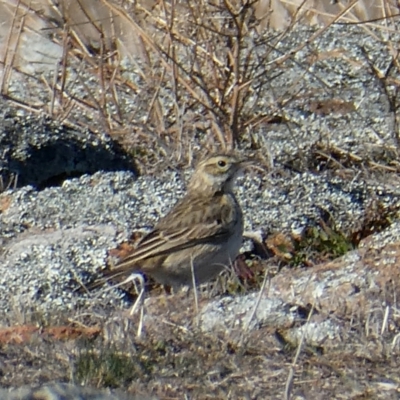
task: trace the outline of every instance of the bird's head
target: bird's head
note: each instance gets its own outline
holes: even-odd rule
[[[199,163],[192,177],[188,186],[188,191],[194,191],[200,193],[214,193],[219,191],[226,192],[232,191],[236,177],[240,174],[242,170],[253,163],[251,160],[244,160],[234,155],[226,155],[222,154],[209,157]]]

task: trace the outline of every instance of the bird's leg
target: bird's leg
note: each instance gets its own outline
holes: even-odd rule
[[[195,321],[198,328],[200,324],[199,317],[199,311],[198,292],[197,285],[194,267],[193,260],[192,256],[191,258],[191,267],[192,281],[194,298],[195,310]]]
[[[134,314],[137,309],[139,305],[143,308],[143,300],[145,289],[145,284],[144,279],[142,274],[138,273],[133,273],[123,282],[126,283],[132,281],[135,287],[135,289],[138,294],[138,296],[129,313],[130,317]],[[136,279],[140,282],[139,283],[140,291],[138,288],[135,281]]]
[[[137,334],[138,337],[140,337],[143,329],[144,304],[143,300],[145,291],[145,284],[144,279],[142,274],[138,273],[132,273],[123,281],[106,289],[108,291],[118,287],[129,282],[133,282],[133,284],[138,295],[138,296],[134,303],[129,312],[129,316],[132,316],[137,310],[140,306],[140,313],[139,324]],[[136,279],[139,283],[139,285],[136,284]],[[140,291],[139,289],[140,286]]]
[[[144,279],[142,274],[138,273],[133,273],[124,281],[127,282],[132,281],[138,294],[138,296],[129,313],[131,317],[136,311],[139,306],[140,310],[140,314],[138,328],[137,333],[137,337],[141,337],[143,329],[144,306],[144,302],[145,284]],[[140,290],[139,292],[138,287],[135,282],[136,278],[139,282]]]

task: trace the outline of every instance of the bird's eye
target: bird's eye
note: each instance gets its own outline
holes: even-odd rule
[[[222,160],[219,160],[218,162],[218,166],[221,167],[225,167],[226,165],[226,161]]]

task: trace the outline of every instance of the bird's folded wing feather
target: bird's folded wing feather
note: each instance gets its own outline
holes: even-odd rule
[[[174,210],[170,213],[157,225],[153,231],[144,237],[135,249],[118,263],[113,270],[122,269],[130,265],[135,264],[150,258],[160,257],[195,246],[195,245],[211,243],[215,244],[222,243],[229,238],[234,221],[230,208],[217,202],[214,206],[209,207],[206,213],[201,204],[198,207],[196,202],[192,203],[190,213],[181,209],[185,205],[185,201],[177,204]],[[184,216],[180,216],[181,212]]]
[[[188,228],[176,230],[172,229],[168,231],[154,231],[147,236],[132,253],[124,258],[116,267],[123,263],[131,262],[132,263],[151,258],[170,254],[200,244],[213,243],[217,244],[220,240],[224,241],[230,232],[216,223],[207,225],[203,224]]]

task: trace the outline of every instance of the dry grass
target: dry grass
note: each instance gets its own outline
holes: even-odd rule
[[[112,312],[103,308],[58,314],[47,314],[21,310],[16,310],[1,319],[8,328],[0,329],[0,340],[3,365],[0,386],[11,387],[59,381],[100,388],[118,388],[132,394],[152,394],[161,399],[181,399],[183,395],[193,399],[260,398],[295,398],[301,396],[308,398],[396,398],[400,382],[397,375],[399,361],[397,287],[393,285],[381,294],[380,308],[367,305],[353,314],[331,315],[331,319],[342,328],[340,337],[314,346],[305,342],[293,343],[287,334],[294,326],[281,329],[262,327],[255,330],[244,329],[240,338],[232,331],[206,333],[199,331],[192,297],[182,293],[166,296],[151,290],[144,336],[137,339],[138,315],[129,320],[124,314]],[[254,257],[249,266],[256,276],[239,281],[231,276],[222,278],[222,286],[213,293],[236,294],[241,291],[259,290],[268,286],[269,276],[263,281],[261,271],[269,271],[269,266],[279,264],[279,258],[291,251],[289,246],[284,248],[281,240],[266,244],[277,255],[265,262]],[[303,253],[310,262],[336,256],[344,239],[340,237],[338,250],[337,233],[325,225],[322,231],[302,239]],[[312,315],[319,315],[312,305],[303,309],[304,317],[301,326],[306,326]],[[209,301],[210,292],[199,291],[199,305]],[[381,216],[378,212],[370,215],[366,222],[373,224],[372,219]],[[299,297],[298,304],[307,303]],[[27,310],[36,308],[32,303]]]
[[[40,88],[40,96],[21,98],[9,89],[16,72],[16,45],[23,31],[25,14],[16,10],[10,32],[0,87],[1,94],[20,106],[33,112],[48,114],[60,122],[107,132],[126,146],[134,155],[147,161],[157,161],[160,154],[182,162],[190,161],[192,152],[199,149],[232,148],[241,142],[257,151],[258,143],[251,133],[264,124],[275,119],[285,120],[285,106],[296,98],[297,92],[289,90],[264,100],[270,84],[284,68],[289,68],[296,55],[306,44],[296,45],[284,54],[277,52],[278,43],[309,13],[302,4],[294,10],[292,21],[283,32],[258,35],[259,23],[253,1],[246,0],[197,2],[190,0],[182,3],[160,1],[152,8],[137,2],[124,9],[105,2],[115,21],[119,20],[138,40],[135,44],[135,53],[123,52],[119,37],[106,35],[104,25],[91,17],[85,23],[93,27],[98,36],[95,48],[90,45],[71,16],[59,9],[63,24],[50,29],[54,40],[63,45],[62,61],[51,75],[33,76],[20,72],[32,87]],[[23,325],[34,327],[17,332],[20,342],[3,340],[1,385],[7,387],[58,380],[102,387],[121,387],[132,393],[151,393],[163,398],[182,398],[182,394],[192,398],[292,398],[297,395],[307,398],[397,398],[399,385],[398,370],[400,366],[396,318],[389,317],[380,324],[373,320],[372,313],[364,315],[358,314],[343,319],[346,334],[342,340],[315,348],[305,346],[291,347],[278,332],[262,330],[250,332],[244,344],[240,345],[228,334],[208,335],[196,330],[191,320],[163,325],[162,335],[156,330],[147,334],[145,340],[135,340],[136,328],[134,322],[123,327],[123,319],[109,324],[109,316],[79,316],[9,315],[8,326]],[[282,248],[282,242],[271,244],[270,250],[278,249],[274,261],[287,264],[286,256],[301,255],[312,261],[316,258],[341,255],[379,224],[385,228],[392,214],[382,216],[378,205],[366,219],[355,237],[344,236],[330,227],[323,226],[316,234],[306,238],[297,249]],[[399,123],[397,99],[399,66],[397,44],[390,40],[393,31],[392,20],[388,17],[380,27],[388,35],[381,45],[389,48],[392,59],[390,69],[381,72],[377,62],[364,55],[387,97],[394,121],[392,134],[399,146]],[[338,149],[316,148],[310,156],[334,169],[344,170],[345,163],[398,172],[398,164],[394,156],[386,164],[374,159],[365,162],[356,155]],[[333,23],[359,23],[349,13],[356,3],[351,2],[339,12],[326,16],[327,24],[310,34],[307,44],[312,43]],[[264,277],[258,268],[251,282],[225,280],[219,293],[236,293],[260,286]],[[134,73],[125,67],[127,55],[134,66]],[[379,21],[363,23],[364,29],[374,35],[368,28]],[[0,192],[12,184],[0,182]],[[52,23],[48,16],[44,15],[45,23]],[[397,293],[390,293],[386,299],[396,297]],[[61,326],[65,336],[53,326]],[[346,103],[334,106],[346,108]],[[383,305],[380,314],[386,315]],[[305,64],[304,74],[309,73]]]
[[[270,83],[295,60],[296,54],[316,40],[334,23],[360,23],[356,16],[362,15],[356,0],[343,7],[335,14],[325,13],[323,27],[310,34],[308,40],[281,54],[277,49],[280,41],[311,14],[319,13],[306,2],[288,8],[292,11],[291,23],[280,33],[271,31],[260,35],[260,6],[255,0],[214,0],[210,1],[169,2],[122,4],[118,6],[110,2],[103,1],[97,15],[84,1],[68,6],[68,2],[63,3],[50,14],[29,11],[37,18],[42,18],[43,24],[52,27],[45,30],[63,49],[62,59],[53,73],[23,77],[42,94],[20,97],[10,90],[11,82],[16,78],[18,45],[25,28],[24,24],[29,15],[24,6],[16,10],[10,31],[0,87],[2,95],[33,112],[46,113],[61,122],[107,132],[127,146],[136,157],[154,161],[161,154],[179,160],[191,161],[192,150],[230,149],[242,142],[254,149],[258,148],[256,134],[258,127],[276,119],[285,120],[285,106],[296,98],[296,82],[285,92],[270,96]],[[378,71],[370,61],[380,83],[385,86],[389,102],[392,106],[395,123],[393,135],[397,137],[397,107],[392,92],[398,70],[397,44],[390,41],[393,20],[387,17],[385,25],[379,25],[389,40],[381,40],[382,46],[389,47],[394,59],[390,71]],[[386,16],[394,13],[394,9],[382,3],[380,15]],[[373,20],[362,25],[368,33],[375,36],[369,29],[380,21]],[[261,21],[273,18],[273,10],[266,10]],[[80,7],[82,11],[79,18],[71,11]],[[127,33],[136,39],[131,43],[126,39]],[[304,64],[304,74],[310,73]],[[125,66],[128,59],[131,67]]]
[[[5,180],[1,175],[0,178],[0,193],[10,189],[14,189],[17,187],[18,177],[17,175],[13,175],[9,177],[7,182],[5,182]]]
[[[19,343],[12,340],[2,344],[3,363],[1,383],[4,387],[41,383],[55,380],[98,387],[120,388],[132,394],[143,393],[156,395],[161,399],[177,399],[186,396],[197,399],[216,398],[294,398],[300,394],[308,398],[395,398],[400,383],[396,372],[400,366],[395,323],[397,310],[391,309],[384,323],[375,320],[378,309],[369,315],[353,315],[343,320],[344,334],[341,341],[329,341],[316,348],[305,344],[293,347],[282,339],[281,333],[262,329],[246,333],[246,340],[240,344],[229,333],[207,334],[198,331],[195,327],[194,318],[186,315],[180,322],[165,313],[161,319],[149,326],[145,339],[135,339],[136,323],[119,317],[113,319],[113,314],[97,314],[53,316],[36,316],[36,325],[42,329]],[[182,298],[169,297],[169,308],[182,308]],[[64,329],[49,329],[54,323]]]

